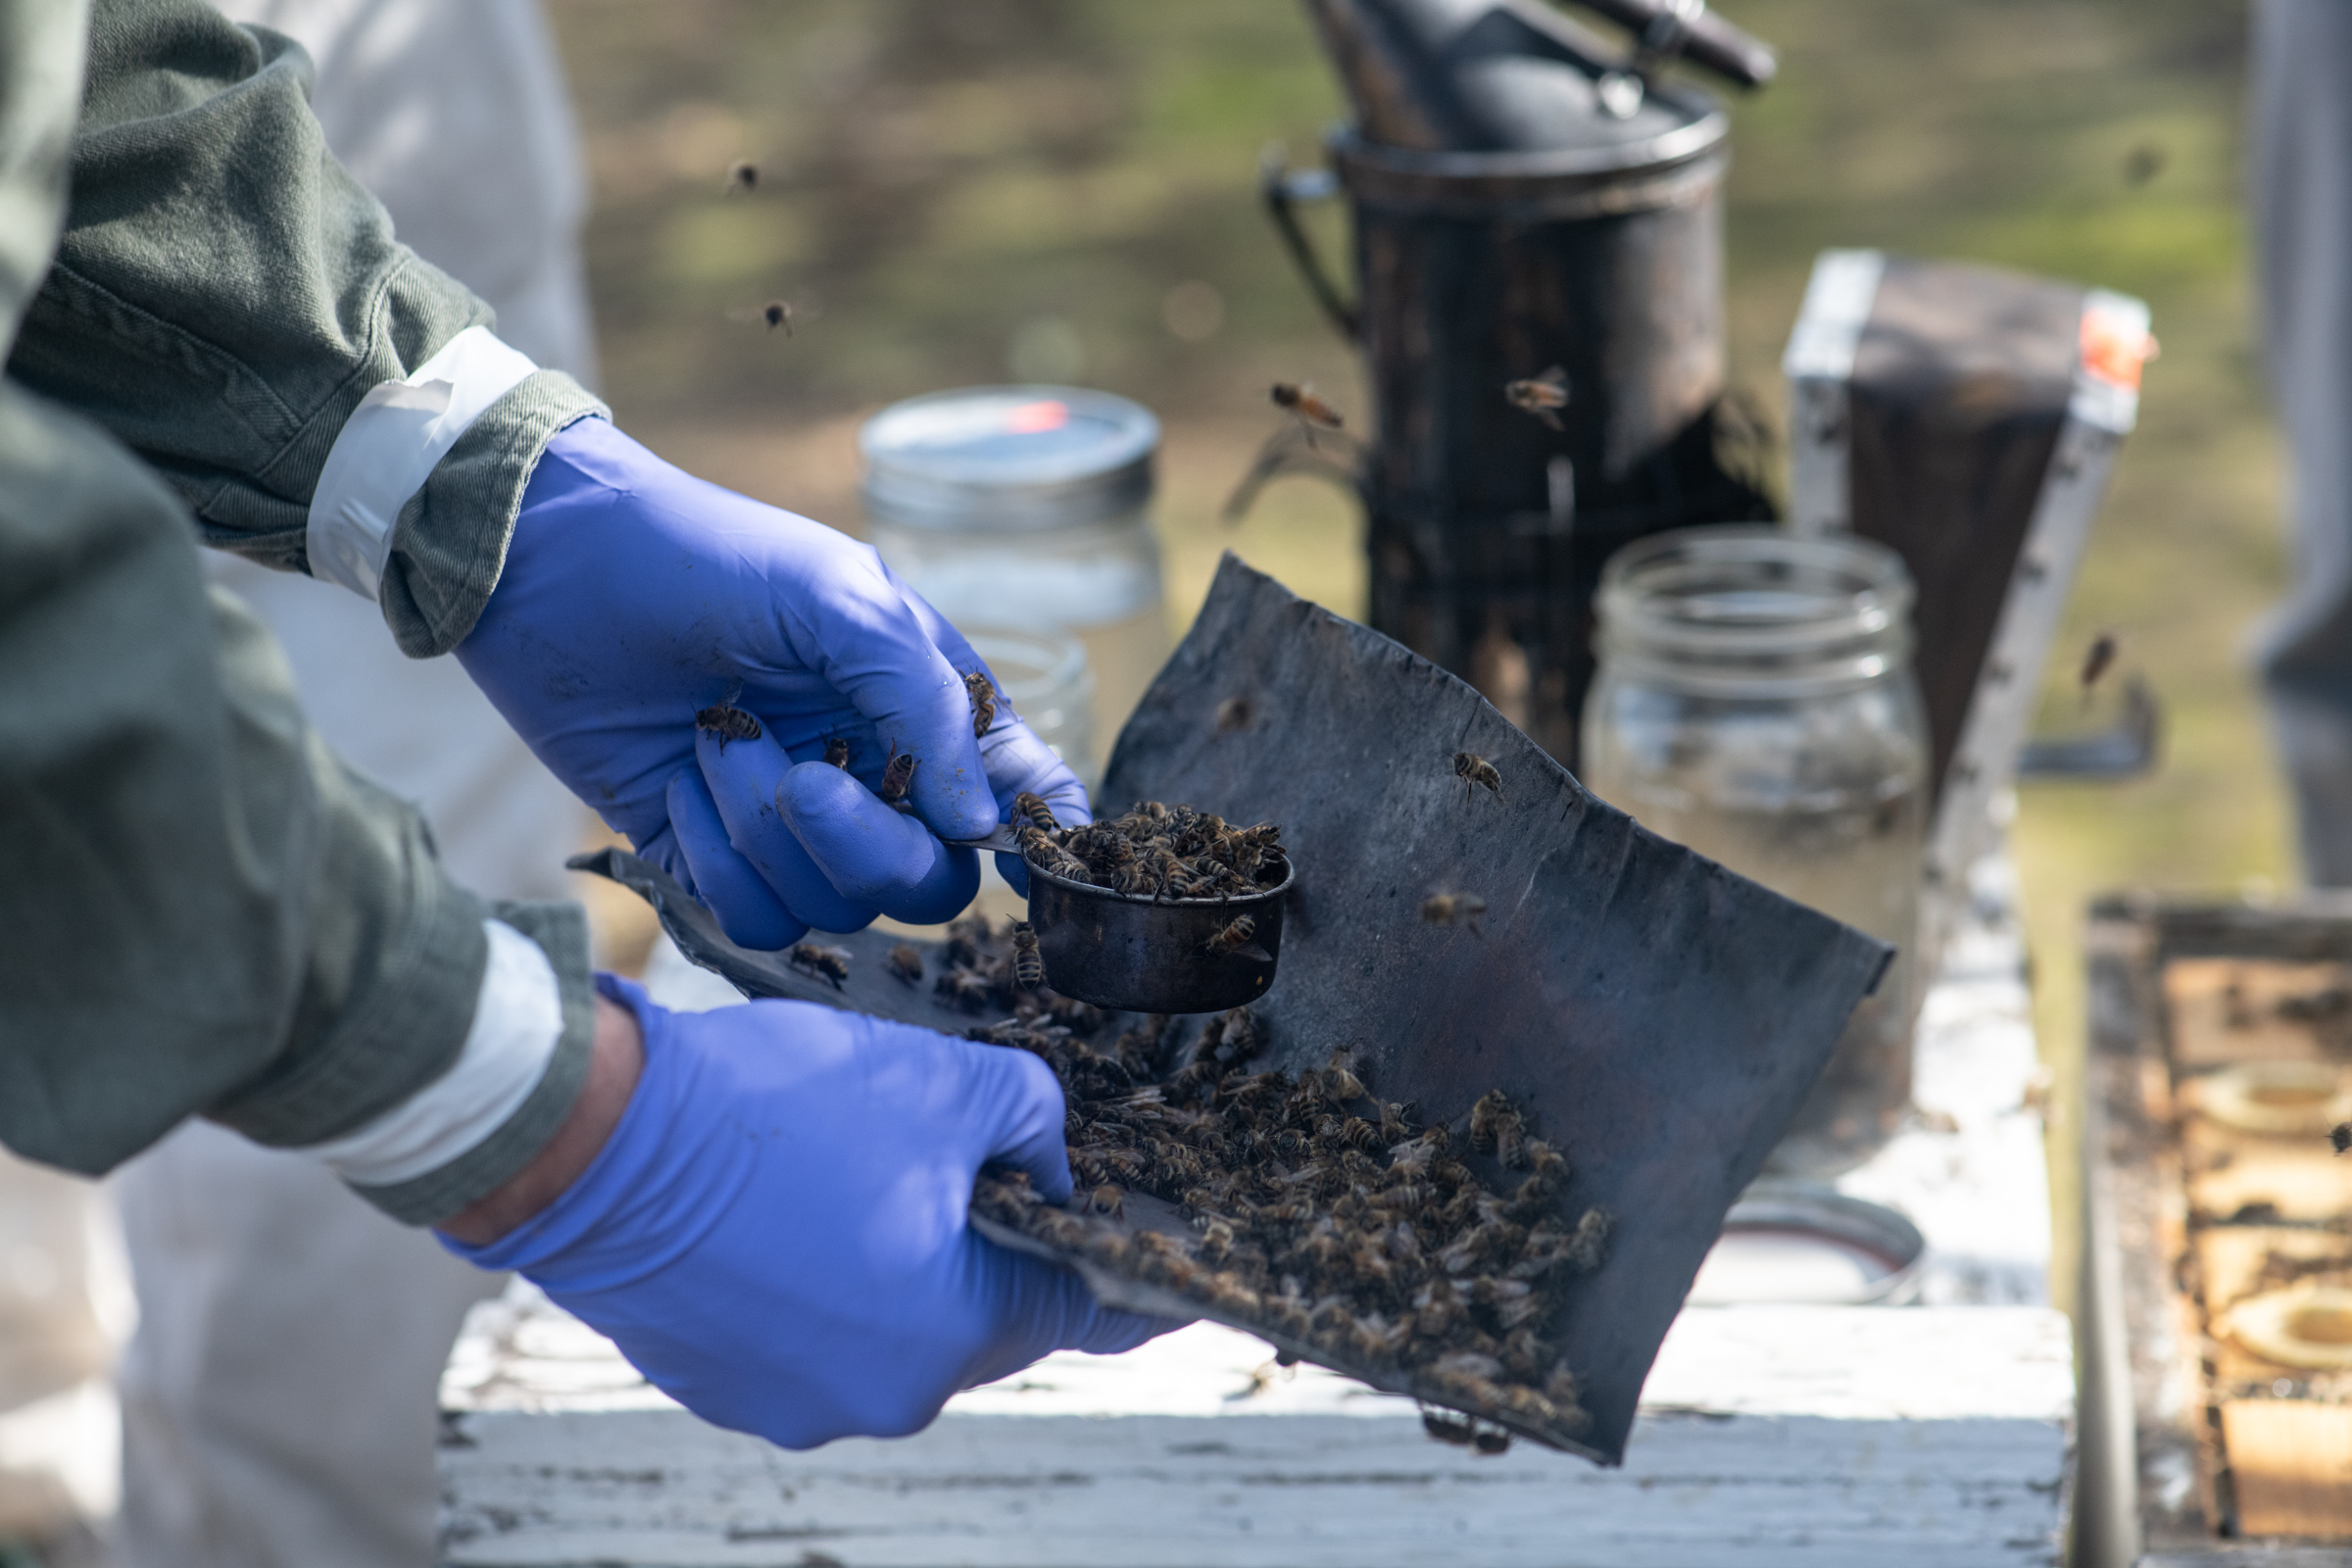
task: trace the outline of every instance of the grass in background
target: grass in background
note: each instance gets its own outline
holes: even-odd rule
[[[1056,0],[550,0],[577,98],[597,200],[588,244],[610,396],[623,424],[689,468],[854,528],[857,420],[890,400],[939,387],[1014,378],[1083,381],[1139,398],[1167,422],[1160,514],[1177,624],[1189,621],[1226,546],[1345,614],[1362,612],[1359,524],[1351,503],[1305,480],[1278,484],[1238,531],[1214,522],[1215,507],[1270,423],[1265,384],[1308,378],[1353,414],[1363,408],[1356,371],[1273,245],[1254,197],[1254,165],[1269,140],[1306,160],[1341,104],[1299,9],[1271,0],[1189,0],[1180,7]],[[2079,915],[2088,895],[2118,886],[2211,892],[2290,881],[2289,824],[2238,644],[2283,580],[2276,444],[2259,394],[2239,213],[2241,4],[2183,0],[1726,0],[1730,16],[1782,47],[1782,81],[1737,102],[1729,211],[1731,380],[1779,406],[1778,358],[1814,255],[1828,245],[1866,245],[2006,265],[2144,296],[2163,344],[2067,618],[2044,705],[2049,723],[2074,722],[2073,663],[2102,629],[2168,703],[2167,756],[2157,777],[2129,785],[2029,787],[2012,835],[2025,879],[2041,1039],[2056,1077],[2051,1151],[2063,1237],[2074,1200],[2073,1112],[2082,1051]],[[758,191],[727,197],[722,174],[737,157],[760,163]],[[795,304],[795,335],[769,332],[755,315],[772,297]],[[1345,232],[1324,218],[1326,254],[1345,258]],[[2071,1296],[2071,1257],[2060,1256],[2054,1285]]]

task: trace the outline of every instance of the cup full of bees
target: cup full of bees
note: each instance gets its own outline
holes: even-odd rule
[[[1057,993],[1101,1007],[1167,1014],[1215,1012],[1255,1001],[1272,985],[1279,958],[1284,900],[1295,880],[1275,824],[1236,825],[1190,806],[1145,801],[1123,815],[1065,830],[1037,796],[1016,797],[1014,829],[1030,875],[1029,912],[1044,979]]]

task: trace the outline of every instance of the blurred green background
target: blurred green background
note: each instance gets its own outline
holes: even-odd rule
[[[595,197],[588,248],[609,395],[622,423],[666,456],[713,479],[854,529],[857,422],[887,401],[940,387],[1014,378],[1082,381],[1143,400],[1168,427],[1160,512],[1175,624],[1187,624],[1225,547],[1346,614],[1361,614],[1364,588],[1353,504],[1307,480],[1276,485],[1244,527],[1221,528],[1214,510],[1269,426],[1265,384],[1305,378],[1348,411],[1362,408],[1355,371],[1271,241],[1254,197],[1254,166],[1269,141],[1306,161],[1341,103],[1299,8],[1271,0],[551,0],[586,140]],[[1852,244],[1998,263],[2144,296],[2161,343],[2046,684],[2045,718],[2075,722],[2072,665],[2099,630],[2168,703],[2167,756],[2156,777],[2130,784],[2028,787],[2014,830],[2034,952],[2062,1242],[2052,1283],[2062,1305],[2072,1299],[2073,1145],[2082,1040],[2079,922],[2087,896],[2114,888],[2262,894],[2292,881],[2290,824],[2239,647],[2248,624],[2280,589],[2279,455],[2259,387],[2240,204],[2243,5],[2230,0],[1725,0],[1726,15],[1781,47],[1781,81],[1737,101],[1729,196],[1731,381],[1779,410],[1778,359],[1816,251]],[[790,337],[758,319],[771,298],[794,305]],[[760,168],[756,191],[722,189],[737,158]],[[1326,249],[1343,257],[1345,232],[1325,217]]]

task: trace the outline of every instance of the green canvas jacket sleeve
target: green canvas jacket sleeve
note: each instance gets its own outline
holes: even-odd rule
[[[412,1223],[443,1220],[518,1171],[561,1123],[583,1081],[593,1024],[584,923],[576,907],[488,907],[449,879],[416,813],[344,768],[304,723],[282,657],[253,617],[201,581],[196,532],[281,564],[298,564],[306,496],[343,412],[482,314],[470,297],[392,243],[379,212],[327,160],[301,95],[301,65],[193,4],[133,0],[94,8],[87,98],[74,126],[85,33],[81,7],[50,0],[0,0],[0,348],[21,324],[0,389],[0,1141],[26,1156],[85,1173],[110,1169],[190,1114],[208,1114],[268,1145],[311,1145],[364,1126],[441,1075],[462,1051],[486,964],[485,915],[508,919],[550,955],[562,996],[562,1039],[531,1094],[488,1139],[439,1169],[368,1197]],[[385,612],[417,652],[461,637],[492,584],[518,493],[545,435],[588,403],[565,379],[537,375],[514,391],[462,440],[401,521]],[[77,186],[66,221],[68,154]]]

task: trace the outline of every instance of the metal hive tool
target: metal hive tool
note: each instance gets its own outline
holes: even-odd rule
[[[1370,1384],[1454,1407],[1602,1463],[1620,1463],[1646,1370],[1726,1213],[1811,1085],[1851,1008],[1875,984],[1890,950],[1648,833],[1594,798],[1464,683],[1386,638],[1309,604],[1228,556],[1201,614],[1120,737],[1102,798],[1193,802],[1239,821],[1276,820],[1298,875],[1287,915],[1283,978],[1254,1008],[1270,1040],[1256,1065],[1299,1070],[1350,1046],[1377,1095],[1416,1102],[1424,1121],[1461,1123],[1479,1095],[1500,1086],[1571,1160],[1565,1217],[1596,1204],[1616,1217],[1606,1260],[1577,1283],[1544,1333],[1577,1372],[1590,1424],[1578,1435],[1540,1430],[1237,1318],[1235,1324]],[[753,995],[797,997],[958,1032],[976,1020],[887,975],[882,956],[897,939],[870,931],[838,940],[855,957],[845,988],[726,943],[710,916],[658,870],[614,850],[579,861],[648,895],[682,951]],[[1082,1265],[1091,1285],[1115,1303],[1206,1316],[1200,1303]],[[1477,893],[1488,905],[1480,932],[1423,924],[1418,906],[1435,891]],[[1466,792],[1450,761],[1457,749],[1481,753],[1500,769],[1503,793]],[[1180,1230],[1177,1210],[1138,1193],[1122,1224]],[[992,1238],[1038,1251],[1042,1244],[987,1224]]]

